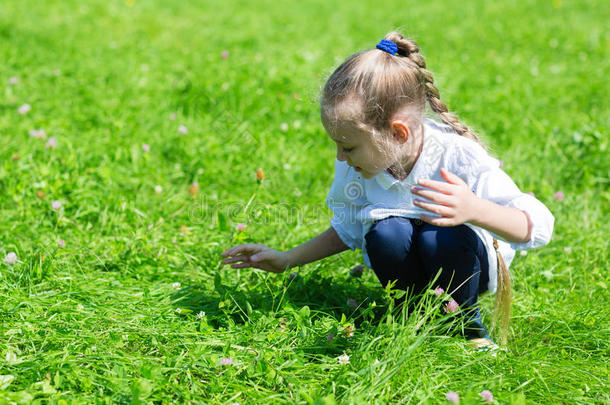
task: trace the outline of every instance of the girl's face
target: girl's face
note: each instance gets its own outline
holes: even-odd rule
[[[391,141],[389,147],[385,147],[374,141],[375,137],[383,136],[379,134],[374,134],[350,120],[341,120],[334,122],[331,126],[323,117],[322,121],[329,136],[336,144],[337,150],[337,159],[340,161],[345,161],[357,171],[366,179],[372,178],[395,164],[397,160],[396,154],[398,145],[393,145]],[[393,141],[398,144],[398,141]]]

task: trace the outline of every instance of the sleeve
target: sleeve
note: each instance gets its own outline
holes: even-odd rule
[[[326,203],[329,209],[334,213],[330,223],[343,243],[352,250],[362,247],[362,235],[363,227],[362,222],[357,218],[361,207],[353,203],[351,199],[346,196],[346,182],[347,174],[346,165],[342,165],[338,160],[335,164],[335,179],[327,197]]]
[[[545,205],[534,197],[528,194],[521,192],[510,177],[499,168],[481,173],[475,192],[479,197],[484,198],[497,204],[518,209],[522,211],[527,215],[530,228],[530,240],[524,243],[517,243],[506,241],[515,250],[540,247],[549,243],[552,236],[554,225],[554,217]],[[495,234],[494,237],[504,240]]]
[[[521,192],[514,182],[500,167],[500,162],[488,154],[480,145],[468,140],[462,141],[462,148],[458,148],[454,163],[458,168],[458,174],[471,188],[475,195],[493,202],[499,205],[516,208],[522,211],[527,215],[530,228],[530,240],[524,243],[516,243],[508,241],[492,233],[494,237],[505,241],[515,250],[542,247],[550,242],[554,226],[554,217],[545,205],[531,195]]]

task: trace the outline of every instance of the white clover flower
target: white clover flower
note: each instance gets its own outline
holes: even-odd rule
[[[10,85],[14,85],[18,83],[19,82],[19,78],[17,77],[10,77],[8,81],[8,82]]]
[[[163,190],[162,186],[158,185],[157,184],[154,188],[155,193],[157,194],[161,194],[163,191]]]
[[[16,264],[18,260],[18,258],[15,252],[9,252],[6,256],[4,260],[6,264],[12,266]]]
[[[18,109],[18,113],[22,115],[23,115],[31,111],[31,107],[28,103],[21,105]]]
[[[58,200],[54,200],[51,204],[51,208],[56,211],[58,210],[62,207],[62,203]]]
[[[337,358],[339,364],[341,365],[345,365],[350,363],[350,359],[349,355],[345,354],[343,354]]]
[[[202,320],[206,315],[207,314],[203,311],[200,311],[196,316],[196,317],[198,320]]]
[[[187,134],[188,132],[188,128],[184,125],[180,125],[178,128],[178,132],[182,134]]]
[[[527,256],[528,253],[527,250],[521,250],[520,252],[520,256]]]
[[[283,123],[280,125],[280,129],[283,133],[284,132],[288,131],[289,127],[287,123]]]
[[[182,313],[182,309],[180,308],[176,308],[175,311],[176,313],[180,314]]]
[[[172,284],[172,288],[176,289],[180,289],[181,285],[181,283],[180,282],[176,282]]]

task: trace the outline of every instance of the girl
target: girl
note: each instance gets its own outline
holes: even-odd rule
[[[253,267],[276,273],[350,249],[362,248],[364,263],[372,268],[383,285],[393,282],[400,289],[421,293],[440,271],[435,283],[454,298],[445,309],[452,312],[460,309],[465,321],[464,335],[478,346],[497,347],[489,338],[477,307],[478,294],[497,291],[496,315],[500,314],[503,338],[508,326],[510,287],[507,266],[512,260],[517,249],[535,248],[548,244],[552,234],[554,217],[540,201],[522,192],[500,168],[500,162],[487,153],[477,135],[450,112],[443,102],[415,42],[392,31],[373,49],[354,54],[338,67],[326,82],[321,99],[321,119],[327,133],[336,144],[335,178],[326,202],[334,215],[327,231],[284,253],[256,243],[239,245],[222,252],[223,264],[233,263],[232,268]],[[443,123],[424,118],[427,103]]]

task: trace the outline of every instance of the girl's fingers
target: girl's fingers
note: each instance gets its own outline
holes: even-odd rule
[[[442,205],[424,202],[424,201],[416,199],[414,202],[415,205],[433,213],[443,216],[449,216],[451,212],[449,208]]]
[[[416,187],[412,187],[412,193],[416,195],[427,199],[431,201],[445,205],[451,206],[453,201],[452,197],[445,194]]]
[[[231,257],[223,260],[222,261],[223,264],[227,264],[240,261],[244,261],[249,260],[249,256],[244,255],[240,255],[240,256]]]
[[[440,218],[429,216],[425,214],[421,214],[420,219],[427,223],[437,226],[444,227],[454,226],[451,219],[447,218]]]
[[[253,264],[249,262],[242,262],[244,263],[234,264],[230,266],[235,269],[246,268],[253,267]]]
[[[421,179],[418,181],[418,185],[432,189],[441,192],[445,194],[452,194],[454,185],[444,182],[428,179]]]

